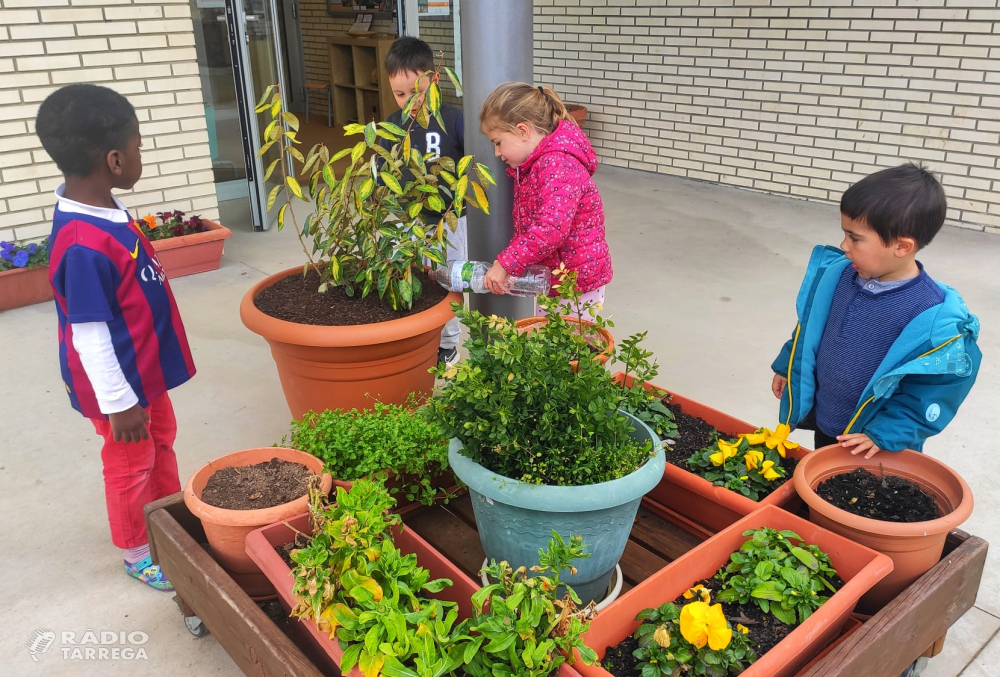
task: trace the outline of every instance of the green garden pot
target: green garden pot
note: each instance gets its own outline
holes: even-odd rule
[[[455,475],[468,485],[483,549],[488,559],[507,560],[514,569],[538,565],[538,549],[545,549],[554,530],[567,540],[574,535],[581,535],[590,558],[576,560],[577,574],[563,578],[578,594],[584,604],[604,598],[614,569],[624,551],[642,497],[661,481],[666,460],[659,439],[648,426],[624,412],[619,412],[633,422],[632,439],[641,443],[652,442],[654,454],[646,463],[630,475],[612,481],[582,486],[553,486],[529,484],[491,472],[462,454],[463,445],[457,438],[450,441],[449,462]]]

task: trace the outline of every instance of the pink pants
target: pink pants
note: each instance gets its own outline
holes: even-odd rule
[[[110,421],[92,420],[97,433],[105,437],[102,452],[107,510],[113,544],[120,548],[135,548],[148,543],[143,508],[148,503],[180,491],[178,468],[173,446],[176,435],[176,421],[169,395],[164,394],[146,409],[150,419],[148,426],[150,438],[136,443],[115,442]]]
[[[604,303],[606,285],[602,285],[602,286],[591,291],[585,292],[581,295],[580,302],[581,305],[585,304],[589,302],[600,304]],[[547,311],[536,304],[536,313],[539,315],[546,315]],[[570,314],[576,314],[577,309],[575,307]],[[592,313],[586,313],[590,315],[593,320],[593,317]]]

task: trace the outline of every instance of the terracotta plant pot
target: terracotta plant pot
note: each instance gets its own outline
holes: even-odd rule
[[[46,265],[29,268],[19,268],[0,272],[0,311],[7,310],[52,300],[53,294],[48,275],[50,268]]]
[[[588,110],[585,106],[574,104],[566,104],[566,108],[569,113],[577,124],[582,128],[587,116]]]
[[[451,579],[454,585],[433,596],[458,603],[459,621],[472,615],[471,597],[480,586],[411,529],[400,524],[392,530],[393,541],[403,554],[416,553],[419,565],[429,570],[431,579],[444,578]],[[275,549],[292,541],[295,533],[285,524],[277,523],[254,531],[246,538],[246,551],[275,587],[280,602],[286,613],[290,613],[296,602],[292,592],[294,580],[289,567]],[[343,653],[337,640],[330,640],[328,634],[319,631],[314,621],[301,621],[292,618],[289,623],[297,635],[311,645],[324,664],[319,666],[325,674],[340,674],[339,666]],[[286,520],[291,527],[308,533],[309,525],[308,513]],[[571,677],[579,673],[566,666],[559,673],[563,677]],[[361,677],[362,673],[355,667],[344,677]]]
[[[668,463],[665,468],[663,481],[647,496],[659,503],[715,533],[763,505],[775,505],[793,513],[797,512],[802,503],[790,477],[777,489],[759,501],[755,501],[729,489],[715,485],[696,474]],[[717,410],[663,388],[647,383],[644,387],[667,392],[671,398],[670,403],[680,406],[683,413],[701,418],[725,435],[734,437],[742,433],[752,432],[759,427],[734,418]],[[786,455],[800,460],[810,453],[808,449],[800,447],[789,451]],[[612,378],[629,386],[635,381],[632,376],[619,372]]]
[[[862,627],[863,623],[853,613],[842,627],[838,636],[825,648],[812,659],[796,673],[796,677],[807,672],[852,635],[856,631]]]
[[[151,243],[168,278],[174,278],[218,269],[224,248],[224,240],[232,236],[231,230],[216,222],[202,219],[202,223],[207,227],[207,231],[178,237],[152,241]]]
[[[270,345],[286,400],[293,418],[300,418],[308,410],[321,412],[327,409],[367,409],[376,401],[403,405],[412,392],[428,397],[433,389],[434,377],[428,370],[436,364],[441,329],[454,315],[450,303],[463,301],[462,295],[453,292],[427,310],[387,322],[349,326],[320,326],[300,324],[276,319],[258,310],[253,300],[262,290],[291,275],[302,273],[302,267],[295,267],[265,278],[250,289],[241,302],[240,315],[245,327],[265,338]]]
[[[861,610],[871,612],[878,610],[940,560],[947,534],[960,525],[971,515],[973,504],[971,489],[963,478],[945,464],[927,455],[914,451],[882,452],[870,459],[852,455],[849,450],[837,445],[832,445],[813,452],[796,467],[793,480],[795,488],[809,507],[810,518],[813,522],[891,557],[894,564],[894,571],[862,599]],[[861,466],[876,475],[880,475],[880,465],[888,475],[900,476],[917,484],[921,490],[934,498],[943,516],[935,520],[910,523],[887,522],[858,516],[836,507],[819,496],[815,490],[820,483],[833,476],[850,472]]]
[[[742,532],[762,527],[793,530],[809,544],[815,545],[828,554],[835,569],[845,583],[829,600],[780,642],[741,674],[745,677],[786,677],[791,675],[837,636],[861,596],[892,569],[892,562],[888,557],[822,528],[772,505],[768,505],[743,518],[688,552],[621,596],[592,621],[590,630],[582,637],[602,660],[608,646],[614,646],[633,633],[641,623],[634,618],[641,610],[672,601],[697,581],[712,577],[747,539]],[[608,677],[609,673],[598,665],[590,666],[578,664],[577,669],[586,677]]]
[[[322,472],[323,464],[321,460],[298,450],[276,447],[268,447],[239,451],[211,461],[197,470],[188,481],[184,490],[185,504],[191,512],[201,520],[213,557],[251,597],[266,597],[274,594],[274,588],[245,552],[245,539],[250,532],[263,526],[284,520],[308,509],[308,498],[306,494],[294,501],[264,509],[252,510],[230,510],[212,506],[202,501],[200,497],[210,477],[220,468],[249,466],[277,458],[306,466],[317,474]],[[328,494],[332,486],[332,479],[328,473],[323,473],[321,489]]]
[[[595,332],[605,346],[604,350],[594,355],[592,359],[603,365],[607,363],[613,352],[615,344],[614,338],[610,332],[602,328],[595,328],[593,321],[583,320],[582,325],[589,328],[587,332],[591,338]],[[547,316],[534,316],[520,319],[515,322],[515,326],[520,334],[527,333],[549,322]],[[568,323],[577,325],[582,322],[577,318],[569,316],[562,316]],[[576,367],[576,361],[571,359],[570,364]]]

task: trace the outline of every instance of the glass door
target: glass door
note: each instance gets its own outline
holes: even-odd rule
[[[272,187],[281,183],[280,172],[274,172],[268,181],[263,181],[264,167],[278,157],[279,151],[275,145],[262,157],[257,157],[257,151],[262,145],[262,134],[270,120],[267,112],[259,114],[254,112],[255,105],[268,86],[276,83],[283,93],[285,88],[280,55],[280,35],[276,0],[225,0],[236,91],[241,124],[252,220],[254,230],[265,230],[274,222],[281,201],[277,201],[269,212],[265,203]]]

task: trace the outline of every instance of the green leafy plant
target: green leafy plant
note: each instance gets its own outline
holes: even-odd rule
[[[626,393],[626,398],[621,408],[645,423],[662,439],[677,437],[678,428],[673,413],[663,401],[666,392],[656,388],[646,389],[641,381],[634,379],[631,386],[626,385],[623,380],[622,387]],[[619,345],[618,358],[623,364],[625,374],[632,374],[642,360],[649,360],[654,354],[642,348],[640,344],[646,337],[648,332],[642,332],[624,339]]]
[[[400,518],[390,512],[395,502],[380,483],[360,478],[349,492],[338,486],[336,505],[326,506],[315,482],[309,487],[313,536],[307,547],[292,551],[294,590],[297,600],[291,616],[315,621],[319,629],[337,639],[343,652],[340,668],[345,674],[356,665],[368,677],[384,674],[390,677],[440,677],[457,669],[463,663],[463,649],[455,640],[457,603],[427,598],[422,593],[436,593],[453,584],[447,579],[431,580],[427,570],[417,565],[416,554],[402,555],[388,533]]]
[[[744,604],[752,601],[763,610],[787,625],[804,622],[813,612],[829,599],[827,592],[834,593],[837,589],[834,584],[836,573],[827,555],[814,545],[807,545],[794,531],[765,528],[747,531],[742,535],[751,537],[730,558],[729,564],[715,575],[725,586],[716,596],[717,601]]]
[[[636,667],[643,677],[667,677],[680,674],[703,675],[713,677],[723,677],[731,672],[737,675],[758,658],[745,635],[747,629],[738,625],[734,632],[722,613],[720,605],[710,606],[707,602],[699,600],[686,604],[680,609],[673,603],[666,603],[658,607],[642,610],[635,619],[643,622],[634,634],[640,645],[632,654],[639,662]]]
[[[638,469],[650,456],[652,447],[631,441],[632,423],[618,411],[628,402],[627,391],[613,381],[607,369],[594,359],[580,330],[559,313],[560,305],[571,314],[581,295],[575,289],[575,273],[555,271],[560,281],[557,289],[564,300],[549,298],[538,300],[549,313],[548,322],[529,332],[520,333],[511,321],[453,306],[470,333],[465,345],[470,357],[453,368],[439,367],[433,371],[446,382],[443,388],[431,401],[427,414],[439,425],[446,436],[459,438],[464,446],[463,454],[497,474],[530,483],[556,485],[584,485],[620,478]],[[633,355],[634,371],[640,381],[650,380],[657,372],[647,356]],[[598,315],[594,321],[596,327],[610,326]]]
[[[322,144],[315,145],[305,156],[296,148],[299,120],[285,108],[276,86],[267,87],[255,110],[268,113],[271,121],[264,131],[265,141],[257,155],[262,156],[276,145],[280,152],[265,170],[265,181],[279,168],[284,181],[273,188],[266,203],[269,212],[281,191],[285,197],[277,215],[278,228],[283,229],[292,199],[314,202],[315,211],[308,216],[300,228],[293,212],[292,221],[308,260],[303,273],[313,268],[320,276],[318,291],[323,294],[331,287],[342,287],[346,295],[366,297],[373,292],[393,310],[409,310],[423,292],[419,275],[426,259],[433,268],[444,263],[448,231],[454,231],[466,205],[490,211],[484,186],[497,184],[491,170],[468,155],[458,160],[419,153],[411,144],[409,133],[415,123],[427,128],[431,116],[441,122],[441,90],[436,80],[443,66],[422,75],[431,80],[424,96],[415,91],[403,108],[405,128],[385,121],[345,125],[345,135],[363,137],[352,146],[333,154]],[[350,162],[339,177],[335,164],[345,157]],[[424,222],[429,211],[441,213],[436,223]],[[457,87],[461,88],[452,70],[444,68]],[[296,177],[308,174],[309,179],[304,187]],[[388,149],[379,144],[381,139],[387,142]]]
[[[593,604],[581,609],[579,596],[561,580],[561,572],[577,573],[571,562],[576,559],[588,557],[580,536],[572,536],[568,543],[554,530],[546,550],[539,549],[539,564],[530,570],[536,576],[530,576],[525,566],[513,571],[507,561],[492,561],[484,571],[495,582],[477,591],[472,599],[475,614],[468,627],[471,634],[464,649],[465,672],[474,677],[510,676],[515,677],[544,677],[555,672],[566,659],[563,653],[572,656],[575,648],[585,664],[593,664],[597,659],[596,653],[582,642],[581,635],[589,629],[589,617],[593,612]],[[561,586],[566,590],[561,598],[556,597]]]
[[[766,496],[779,487],[790,475],[783,456],[775,449],[768,448],[766,441],[769,430],[763,427],[753,433],[735,438],[718,438],[713,445],[697,452],[687,459],[686,464],[689,469],[716,485],[724,487],[756,501]]]
[[[436,488],[432,480],[448,471],[448,443],[440,429],[417,411],[416,402],[412,400],[405,405],[375,403],[371,409],[362,411],[325,410],[321,414],[310,410],[300,419],[293,420],[289,446],[313,455],[324,461],[324,469],[340,480],[351,481],[387,470],[395,479],[395,485],[390,490],[391,495],[400,494],[410,501],[416,500],[428,505],[441,498],[449,499],[448,490]],[[284,437],[280,446],[286,446]]]
[[[50,251],[48,237],[38,242],[24,243],[0,241],[0,272],[13,269],[26,268],[47,265],[49,261],[49,255]]]

